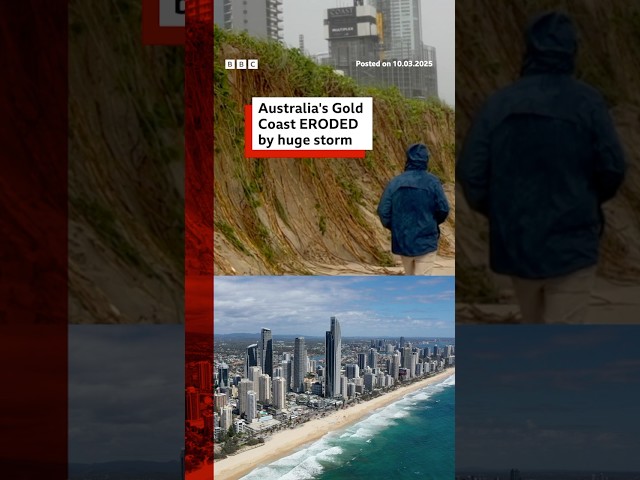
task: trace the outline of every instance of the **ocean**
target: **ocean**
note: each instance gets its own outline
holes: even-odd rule
[[[266,466],[260,467],[245,476],[243,480],[357,480],[392,479],[451,480],[455,475],[455,375],[440,383],[428,386],[376,411],[371,415],[344,429],[333,432],[293,454]]]

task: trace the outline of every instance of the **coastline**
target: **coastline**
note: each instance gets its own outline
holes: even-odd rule
[[[325,417],[309,421],[294,429],[289,429],[277,433],[270,437],[264,445],[218,461],[214,463],[214,477],[218,480],[236,480],[262,465],[268,464],[287,456],[306,445],[319,439],[331,432],[348,426],[371,414],[376,410],[399,400],[408,394],[422,389],[429,385],[439,383],[455,374],[455,366],[432,377],[424,379],[371,400],[351,407],[345,410],[339,410]]]

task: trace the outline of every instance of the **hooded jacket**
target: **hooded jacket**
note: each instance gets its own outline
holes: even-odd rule
[[[386,187],[381,198],[377,211],[383,226],[392,232],[392,252],[397,255],[408,256],[420,256],[437,250],[439,235],[439,226],[447,217],[449,210],[449,206],[440,181],[437,177],[427,172],[429,153],[427,147],[422,144],[414,144],[407,149],[405,171],[391,180]]]
[[[572,78],[577,47],[576,32],[569,18],[564,14],[551,12],[535,18],[526,30],[526,48],[520,80],[490,97],[473,123],[458,160],[457,179],[471,208],[487,216],[490,228],[490,265],[494,272],[528,278],[548,278],[564,275],[597,264],[599,239],[603,226],[600,204],[613,197],[623,180],[625,164],[622,150],[604,100],[595,89]]]

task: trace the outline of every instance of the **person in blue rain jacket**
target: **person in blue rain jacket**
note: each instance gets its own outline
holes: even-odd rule
[[[410,146],[406,152],[405,171],[391,180],[386,187],[381,198],[377,211],[383,226],[392,232],[392,252],[400,256],[407,275],[429,275],[435,263],[440,234],[439,226],[448,216],[449,206],[440,181],[436,176],[427,172],[429,153],[426,145],[418,143]]]
[[[604,99],[596,89],[572,77],[578,44],[575,27],[567,15],[557,12],[547,12],[532,19],[525,34],[526,48],[520,79],[491,96],[476,117],[465,141],[457,165],[457,179],[471,208],[489,218],[490,266],[494,272],[511,276],[525,323],[580,323],[584,321],[597,265],[599,241],[604,225],[601,204],[613,197],[623,181],[625,163],[622,149]]]

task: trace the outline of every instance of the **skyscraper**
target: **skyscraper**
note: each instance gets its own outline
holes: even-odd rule
[[[215,22],[225,28],[238,31],[244,31],[253,36],[267,39],[278,40],[282,40],[282,20],[281,16],[282,12],[282,0],[217,0],[213,3],[222,3],[222,6],[214,7],[216,15]]]
[[[250,422],[258,416],[257,403],[257,395],[256,391],[251,390],[247,392],[246,399],[246,419]]]
[[[229,379],[229,368],[227,364],[225,363],[221,363],[218,368],[218,381],[219,387],[223,388],[227,388],[230,386]]]
[[[383,47],[386,59],[412,59],[422,55],[422,41],[420,0],[374,0],[370,1],[382,15],[383,23]]]
[[[239,412],[240,416],[246,414],[247,408],[247,393],[253,390],[253,382],[248,379],[242,379],[239,384],[238,395],[238,404]]]
[[[368,359],[369,366],[373,369],[377,367],[378,351],[374,348],[370,348],[369,352]]]
[[[259,377],[258,381],[259,385],[258,397],[260,402],[264,405],[269,405],[271,402],[271,395],[272,391],[271,384],[271,377],[268,375],[263,373]]]
[[[248,377],[248,379],[252,381],[253,382],[253,386],[252,390],[253,390],[258,393],[259,389],[259,377],[262,373],[262,369],[258,366],[253,366],[255,367],[250,367]]]
[[[275,377],[273,380],[273,404],[277,410],[284,408],[285,404],[286,396],[285,379],[281,377]]]
[[[360,371],[364,371],[367,365],[367,355],[364,353],[358,353],[358,366],[360,370]]]
[[[296,337],[294,345],[294,352],[293,385],[293,392],[300,392],[304,391],[304,378],[306,374],[307,356],[304,337]]]
[[[347,364],[345,368],[347,379],[351,379],[359,377],[359,366],[356,364]]]
[[[221,409],[220,422],[220,426],[224,433],[226,434],[228,430],[232,425],[232,408],[230,405],[226,405]]]
[[[247,347],[245,361],[245,376],[248,376],[250,367],[259,365],[258,360],[258,348],[257,344],[252,344]]]
[[[326,331],[326,340],[325,344],[326,362],[325,379],[326,385],[325,392],[325,396],[331,398],[341,394],[340,389],[341,352],[341,332],[340,325],[336,317],[331,317],[331,322],[330,331]]]
[[[288,358],[282,362],[283,375],[282,375],[285,380],[286,392],[290,390],[292,385],[293,369],[294,365],[288,354],[287,356]]]
[[[259,365],[262,369],[262,372],[272,377],[273,375],[273,343],[271,330],[266,328],[262,328],[261,333],[261,337],[258,350],[259,354]]]

